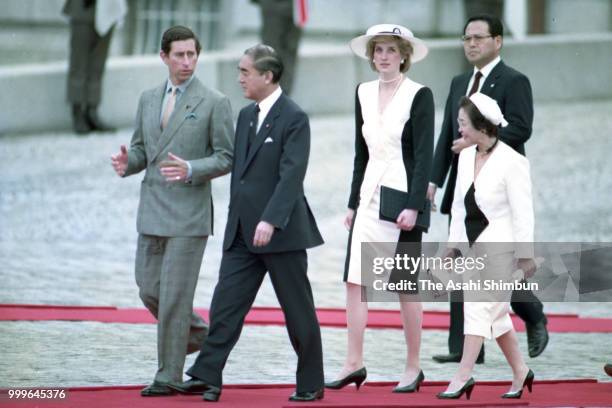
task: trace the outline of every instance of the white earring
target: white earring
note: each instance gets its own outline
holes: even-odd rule
[[[405,59],[402,59],[401,62],[402,65],[405,61]]]

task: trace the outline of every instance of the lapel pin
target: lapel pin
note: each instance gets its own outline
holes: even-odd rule
[[[496,85],[494,84],[492,84],[491,83],[490,88],[492,88]]]

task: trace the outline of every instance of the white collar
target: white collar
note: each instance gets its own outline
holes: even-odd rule
[[[262,118],[266,116],[261,114],[263,113],[267,114],[271,108],[280,96],[282,92],[281,88],[279,85],[276,90],[275,90],[269,95],[261,101],[258,103],[260,110],[260,118]]]
[[[501,61],[501,57],[498,55],[496,58],[486,65],[483,68],[479,69],[476,67],[473,68],[473,75],[475,75],[477,71],[480,71],[483,76],[483,79],[486,79],[497,64]]]
[[[258,117],[258,125],[257,130],[259,130],[260,125],[261,125],[272,107],[281,95],[283,91],[279,85],[276,90],[275,90],[268,96],[258,103],[260,110]]]

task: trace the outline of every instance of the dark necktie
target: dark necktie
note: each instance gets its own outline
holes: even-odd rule
[[[477,92],[480,84],[480,81],[483,75],[480,71],[476,71],[474,82],[468,94],[468,97]]]
[[[260,108],[258,104],[256,104],[250,121],[249,124],[248,143],[248,147],[247,151],[249,150],[251,146],[255,139],[257,133],[258,117],[260,110]]]

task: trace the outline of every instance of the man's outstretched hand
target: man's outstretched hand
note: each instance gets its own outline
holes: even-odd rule
[[[117,174],[122,177],[124,176],[127,169],[128,161],[128,153],[127,149],[125,145],[121,145],[120,152],[111,156],[111,162],[112,166]]]

